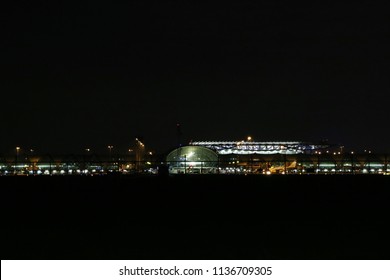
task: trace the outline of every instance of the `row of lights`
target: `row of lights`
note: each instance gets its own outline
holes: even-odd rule
[[[110,156],[111,158],[112,149],[115,147],[112,145],[108,145],[107,147],[109,150]],[[21,149],[22,148],[18,146],[15,148],[16,152],[16,156],[18,156]],[[85,148],[86,153],[87,152],[91,152],[91,149],[89,148]],[[137,139],[138,140],[141,147],[144,147],[145,145]],[[128,152],[133,152],[133,149],[128,149]],[[30,149],[30,152],[32,153],[35,151],[32,149]],[[151,155],[154,153],[150,152],[148,153]]]
[[[136,143],[142,147],[145,147],[144,143],[143,143],[137,138],[134,139],[138,142]],[[108,148],[110,153],[110,157],[111,157],[112,149],[115,147],[112,145],[108,145],[107,148]],[[20,150],[22,149],[18,146],[16,148],[16,154],[18,155]],[[92,150],[89,148],[85,148],[86,153],[87,152],[89,152]],[[131,152],[134,150],[130,149],[127,151]],[[31,149],[30,148],[30,152],[32,152],[35,150]],[[152,155],[152,152],[149,152],[150,155]]]
[[[368,153],[370,154],[372,153],[371,150],[364,150],[364,153]],[[315,154],[321,155],[323,153],[320,151],[315,151]],[[333,155],[339,155],[342,153],[340,152],[333,152]],[[350,154],[354,154],[354,151],[351,151]],[[328,154],[331,152],[327,151],[325,152]]]

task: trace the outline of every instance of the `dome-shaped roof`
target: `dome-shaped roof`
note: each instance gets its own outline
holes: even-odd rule
[[[199,146],[184,146],[179,148],[178,148],[169,153],[166,159],[167,163],[172,167],[191,167],[195,168],[200,167],[204,168],[209,167],[213,167],[217,165],[218,159],[218,155],[211,149]]]

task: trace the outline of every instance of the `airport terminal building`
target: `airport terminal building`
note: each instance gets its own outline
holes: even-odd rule
[[[377,155],[373,154],[369,151],[365,153],[357,154],[353,152],[345,153],[342,146],[337,146],[324,143],[313,143],[294,141],[264,142],[243,141],[201,141],[197,142],[192,142],[187,146],[180,147],[170,152],[167,156],[166,160],[171,174],[207,174],[211,173],[226,174],[334,174],[354,173],[359,174],[385,174],[390,172],[390,168],[388,165],[388,159],[386,155]]]
[[[379,154],[369,151],[359,152],[345,151],[344,146],[331,145],[325,142],[314,143],[295,141],[280,141],[258,142],[249,139],[245,141],[201,141],[191,142],[187,145],[176,147],[164,154],[157,154],[147,153],[143,146],[131,154],[99,155],[90,152],[79,155],[43,155],[24,153],[20,150],[14,155],[0,155],[0,175],[101,175],[113,173],[128,174],[159,174],[163,169],[172,174],[390,174],[389,158],[387,154]]]

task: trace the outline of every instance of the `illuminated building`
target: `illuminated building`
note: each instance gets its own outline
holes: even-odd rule
[[[250,137],[247,141],[201,141],[191,142],[190,145],[206,147],[216,151],[219,155],[236,154],[240,155],[261,154],[302,154],[313,153],[316,151],[323,150],[331,146],[327,144],[317,144],[302,142],[294,141],[296,142],[291,141],[265,142],[252,142]]]
[[[216,171],[218,161],[218,157],[217,153],[210,149],[205,147],[199,146],[184,146],[176,149],[169,153],[166,159],[167,164],[169,164],[171,173],[177,173],[175,174],[184,173],[215,173]]]

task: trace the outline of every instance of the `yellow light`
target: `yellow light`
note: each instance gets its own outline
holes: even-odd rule
[[[249,135],[247,138],[247,141],[251,141],[252,139],[251,135],[250,137]]]

